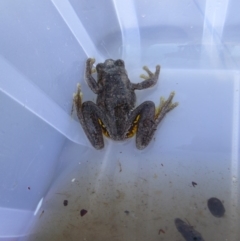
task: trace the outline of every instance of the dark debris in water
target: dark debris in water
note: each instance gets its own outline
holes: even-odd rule
[[[175,225],[178,231],[179,231],[186,241],[204,241],[204,240],[200,233],[197,231],[190,225],[179,218],[176,218],[175,221]]]
[[[130,212],[127,210],[125,210],[124,213],[128,215]]]
[[[225,209],[222,202],[217,198],[213,197],[209,199],[208,198],[208,203],[207,203],[209,211],[210,211],[213,216],[218,217],[218,218],[223,217],[224,213],[225,213]]]
[[[192,181],[192,186],[194,187],[198,184],[196,182]]]
[[[80,213],[81,217],[87,214],[87,210],[83,209],[80,211]]]

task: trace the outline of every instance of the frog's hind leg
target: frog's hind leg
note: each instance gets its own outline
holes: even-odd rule
[[[134,112],[136,111],[135,115],[137,116],[138,124],[137,122],[136,142],[136,146],[139,150],[143,149],[148,145],[152,138],[156,129],[155,124],[155,119],[154,121],[155,115],[155,104],[151,101],[145,101],[139,106],[134,110]]]
[[[100,111],[98,107],[94,103],[90,101],[82,103],[82,95],[80,87],[80,84],[78,84],[77,89],[77,93],[75,93],[73,98],[74,106],[75,106],[78,118],[84,130],[84,131],[92,145],[97,149],[101,149],[104,147],[104,143],[103,138],[101,124],[100,126],[99,119]]]
[[[103,122],[101,120],[100,116],[102,116],[101,110],[99,108],[96,104],[90,101],[89,101],[82,103],[82,111],[83,121],[82,119],[83,124],[82,125],[85,132],[88,137],[89,140],[93,146],[97,149],[101,149],[104,147],[104,143],[102,129]]]
[[[137,148],[139,149],[143,149],[149,144],[153,137],[155,131],[156,131],[157,127],[166,114],[178,105],[178,103],[172,103],[172,100],[174,96],[174,92],[172,92],[169,97],[166,101],[162,98],[161,99],[160,106],[156,109],[155,110],[155,105],[152,101],[147,101],[143,103],[134,110],[133,113],[132,118],[135,118],[133,122],[133,124],[136,119],[137,121],[136,144]]]
[[[156,129],[155,126],[155,104],[151,101],[145,101],[135,109],[134,109],[129,118],[126,124],[126,137],[124,138],[131,138],[136,132],[136,147],[139,149],[143,149],[148,145],[151,140]]]

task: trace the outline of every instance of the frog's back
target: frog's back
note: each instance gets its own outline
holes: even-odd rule
[[[131,84],[126,74],[121,74],[115,73],[117,74],[107,74],[104,79],[104,87],[102,91],[98,94],[97,101],[97,105],[106,113],[104,114],[115,115],[119,112],[113,113],[112,112],[112,111],[117,109],[121,109],[121,115],[123,115],[127,114],[134,108],[136,99],[136,96],[134,92],[131,88]]]

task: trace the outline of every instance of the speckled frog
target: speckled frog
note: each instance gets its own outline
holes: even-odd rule
[[[150,142],[159,123],[169,111],[176,107],[178,103],[172,103],[174,92],[170,94],[167,100],[161,98],[159,107],[155,109],[155,104],[151,101],[146,101],[135,108],[136,95],[134,91],[148,88],[156,84],[160,73],[160,66],[157,64],[155,73],[152,73],[145,65],[143,68],[147,73],[148,76],[142,75],[140,76],[145,80],[139,83],[133,83],[129,80],[125,66],[124,61],[120,59],[116,60],[108,59],[103,63],[99,63],[96,67],[97,75],[97,82],[92,76],[95,59],[90,58],[86,60],[85,78],[90,88],[97,96],[96,104],[91,101],[82,102],[82,96],[80,86],[79,84],[73,100],[79,120],[91,144],[97,149],[102,149],[104,146],[103,134],[113,140],[121,141],[131,137],[136,133],[136,147],[139,149],[144,149]]]

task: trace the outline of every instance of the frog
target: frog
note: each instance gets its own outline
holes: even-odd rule
[[[136,135],[136,145],[137,149],[142,150],[147,147],[152,139],[159,124],[169,111],[175,108],[179,103],[172,103],[175,93],[171,92],[167,100],[161,97],[159,106],[155,107],[154,101],[145,101],[135,108],[136,100],[135,90],[141,90],[149,88],[157,84],[160,72],[160,65],[157,65],[154,73],[150,71],[147,65],[143,67],[147,74],[139,76],[144,79],[142,82],[134,83],[129,80],[128,74],[123,60],[119,59],[115,60],[111,59],[106,59],[104,63],[98,63],[94,69],[95,58],[89,58],[86,60],[85,75],[85,79],[90,89],[97,95],[96,102],[88,101],[83,102],[83,97],[80,84],[77,85],[77,91],[73,97],[73,107],[75,107],[76,113],[80,123],[85,133],[93,147],[98,150],[104,148],[104,140],[103,135],[115,141],[123,141]],[[97,80],[91,75],[97,71]]]

